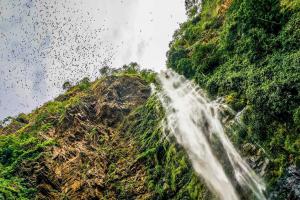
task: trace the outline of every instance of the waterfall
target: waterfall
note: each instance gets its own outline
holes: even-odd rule
[[[264,182],[255,173],[241,157],[236,150],[225,133],[221,121],[217,103],[208,99],[200,88],[190,81],[172,71],[165,71],[158,76],[161,83],[161,90],[157,93],[166,113],[166,126],[170,133],[175,137],[177,141],[186,151],[191,161],[193,167],[196,173],[203,178],[210,189],[215,192],[220,199],[229,200],[235,200],[240,199],[240,192],[237,188],[237,184],[242,188],[252,192],[258,199],[265,199],[264,193],[265,187]],[[231,173],[233,177],[229,176],[225,169],[231,167]],[[218,146],[219,153],[213,145]],[[227,166],[223,165],[227,159]],[[222,154],[221,159],[218,155]]]

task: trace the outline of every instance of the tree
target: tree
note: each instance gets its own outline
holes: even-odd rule
[[[62,86],[64,90],[67,90],[71,88],[72,86],[70,82],[68,81],[67,81],[62,85],[64,86]]]
[[[100,68],[99,71],[102,76],[106,76],[110,75],[112,71],[110,67],[106,66],[104,66]]]
[[[140,71],[140,67],[141,68],[139,64],[135,62],[132,62],[127,65],[125,65],[122,67],[124,71]]]

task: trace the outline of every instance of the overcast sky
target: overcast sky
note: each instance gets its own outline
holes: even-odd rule
[[[170,41],[174,32],[186,18],[184,4],[184,0],[0,0],[0,119],[23,112],[29,112],[33,109],[56,96],[62,92],[61,86],[67,80],[74,82],[86,76],[96,76],[101,65],[107,65],[118,67],[133,61],[140,63],[144,67],[158,71],[165,67],[166,53]]]

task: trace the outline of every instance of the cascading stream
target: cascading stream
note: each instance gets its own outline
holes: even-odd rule
[[[265,187],[264,183],[247,164],[241,157],[236,150],[225,133],[220,119],[218,103],[209,101],[199,87],[172,71],[161,72],[159,78],[163,89],[157,93],[166,111],[166,122],[167,128],[175,137],[178,143],[183,146],[187,153],[197,174],[201,176],[212,190],[215,191],[220,199],[229,200],[237,200],[240,196],[230,178],[226,174],[223,166],[216,156],[212,146],[212,138],[216,138],[224,150],[224,154],[230,162],[234,176],[233,178],[238,182],[241,187],[246,187],[253,192],[258,199],[265,199],[264,193]]]

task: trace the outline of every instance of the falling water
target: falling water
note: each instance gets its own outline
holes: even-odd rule
[[[217,194],[220,199],[229,200],[235,200],[240,198],[239,192],[236,188],[234,182],[239,183],[241,188],[245,188],[253,192],[257,199],[265,199],[264,193],[265,187],[263,182],[240,156],[224,132],[220,117],[217,103],[209,101],[199,87],[172,71],[161,72],[159,76],[162,88],[158,95],[166,111],[167,128],[175,137],[178,143],[183,146],[187,153],[197,174],[201,176],[212,190]],[[217,152],[213,149],[213,141],[218,140],[218,146],[222,146],[222,152],[231,166],[234,177],[229,177],[225,172],[221,159],[216,156]]]

